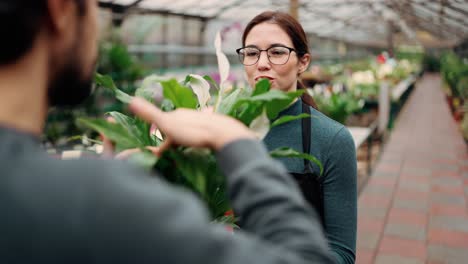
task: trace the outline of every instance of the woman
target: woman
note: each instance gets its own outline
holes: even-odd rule
[[[315,109],[315,105],[312,98],[306,94],[280,115],[296,115],[302,113],[310,113],[313,117],[287,123],[273,128],[263,141],[270,150],[285,146],[308,153],[318,158],[324,166],[323,174],[319,175],[318,165],[297,159],[285,158],[280,160],[299,183],[306,199],[314,206],[321,217],[323,226],[328,238],[330,247],[336,258],[336,263],[355,263],[357,209],[357,187],[356,156],[354,142],[348,130],[342,125],[330,119]],[[294,91],[301,87],[298,78],[307,68],[311,59],[306,35],[300,24],[288,14],[280,12],[264,12],[252,19],[247,26],[242,37],[243,47],[237,50],[240,60],[244,65],[249,84],[253,87],[259,79],[266,78],[270,80],[271,88],[286,91]]]

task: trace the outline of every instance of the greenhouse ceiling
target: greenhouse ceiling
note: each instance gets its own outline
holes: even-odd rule
[[[266,10],[278,10],[292,13],[297,15],[306,32],[322,37],[341,40],[350,43],[383,47],[388,46],[390,42],[397,44],[420,44],[427,47],[448,47],[456,45],[468,37],[468,0],[463,0],[100,0],[99,3],[102,8],[109,8],[116,14],[122,16],[132,13],[146,13],[179,15],[189,17],[197,17],[204,20],[222,20],[237,21],[245,23],[259,13]]]

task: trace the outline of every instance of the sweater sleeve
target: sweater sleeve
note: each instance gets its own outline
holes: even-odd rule
[[[333,139],[327,154],[324,175],[323,189],[324,195],[324,218],[326,233],[328,237],[330,247],[337,263],[355,263],[356,238],[357,220],[357,168],[356,153],[353,138],[347,129],[343,126],[336,134]]]
[[[113,181],[93,184],[102,195],[94,196],[90,217],[89,234],[82,236],[91,238],[85,243],[93,252],[93,259],[100,263],[222,263],[226,264],[249,263],[261,264],[288,263],[331,263],[332,259],[315,213],[312,209],[307,206],[294,183],[282,166],[271,160],[262,145],[249,139],[229,144],[216,155],[221,168],[228,178],[228,186],[229,196],[235,211],[242,216],[241,222],[244,230],[232,234],[225,231],[224,227],[209,223],[206,210],[193,195],[175,189],[164,182],[155,178],[141,177],[126,177],[124,170],[112,171]]]

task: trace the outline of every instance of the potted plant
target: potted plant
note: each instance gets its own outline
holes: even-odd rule
[[[268,80],[260,80],[254,88],[241,88],[231,89],[225,84],[227,80],[230,66],[226,57],[221,51],[221,39],[218,33],[215,43],[217,53],[220,78],[219,85],[209,77],[190,74],[183,80],[167,79],[156,76],[150,76],[144,79],[141,85],[135,92],[135,96],[142,97],[166,111],[171,111],[178,108],[185,108],[201,110],[208,107],[212,107],[213,111],[230,116],[239,120],[255,132],[260,139],[264,137],[271,127],[300,118],[311,118],[306,113],[296,116],[285,116],[278,118],[278,113],[286,108],[305,91],[285,92],[277,90],[270,90],[270,84]],[[165,139],[164,135],[153,126],[136,117],[117,112],[108,113],[116,122],[110,123],[104,119],[86,118],[79,118],[79,123],[103,134],[115,143],[116,151],[138,148],[142,151],[131,155],[129,160],[149,170],[156,169],[169,181],[188,188],[196,193],[207,205],[211,212],[214,221],[234,224],[234,215],[225,213],[230,211],[230,206],[225,194],[225,178],[217,167],[214,154],[207,149],[180,147],[170,149],[163,153],[161,157],[154,156],[146,147],[161,145]],[[132,96],[118,89],[110,77],[97,74],[95,80],[97,85],[110,89],[118,100],[124,103],[128,103]],[[314,157],[305,153],[301,153],[289,148],[279,148],[269,153],[274,157],[295,157],[310,160],[319,165],[322,171],[322,164]],[[216,94],[210,95],[210,86],[215,86]]]

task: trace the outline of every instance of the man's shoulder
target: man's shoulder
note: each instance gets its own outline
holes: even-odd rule
[[[132,172],[138,171],[137,169],[122,161],[99,159],[79,159],[63,160],[50,157],[44,154],[45,155],[38,155],[35,157],[29,157],[23,160],[24,168],[41,178],[51,177],[56,177],[67,178],[67,180],[79,179],[82,180],[104,178],[114,175],[116,176]]]
[[[10,169],[1,169],[0,188],[0,205],[4,201],[14,201],[15,206],[18,210],[29,211],[34,211],[34,208],[40,208],[51,213],[77,211],[82,211],[86,208],[104,208],[117,206],[124,201],[130,201],[138,200],[142,206],[148,202],[148,197],[152,197],[151,201],[152,206],[164,206],[163,201],[179,201],[178,197],[185,196],[180,188],[176,188],[160,178],[156,173],[151,174],[142,170],[123,161],[86,159],[82,160],[58,160],[51,158],[45,155],[30,155],[26,158],[16,158],[14,167],[10,165]]]
[[[133,181],[143,181],[147,178],[153,178],[143,171],[122,161],[90,159],[70,160],[61,160],[53,158],[44,153],[37,152],[15,157],[11,156],[2,162],[10,165],[1,169],[4,183],[4,187],[18,195],[30,193],[49,193],[50,196],[63,197],[73,197],[73,194],[81,194],[93,195],[109,189],[117,189],[122,186]]]

